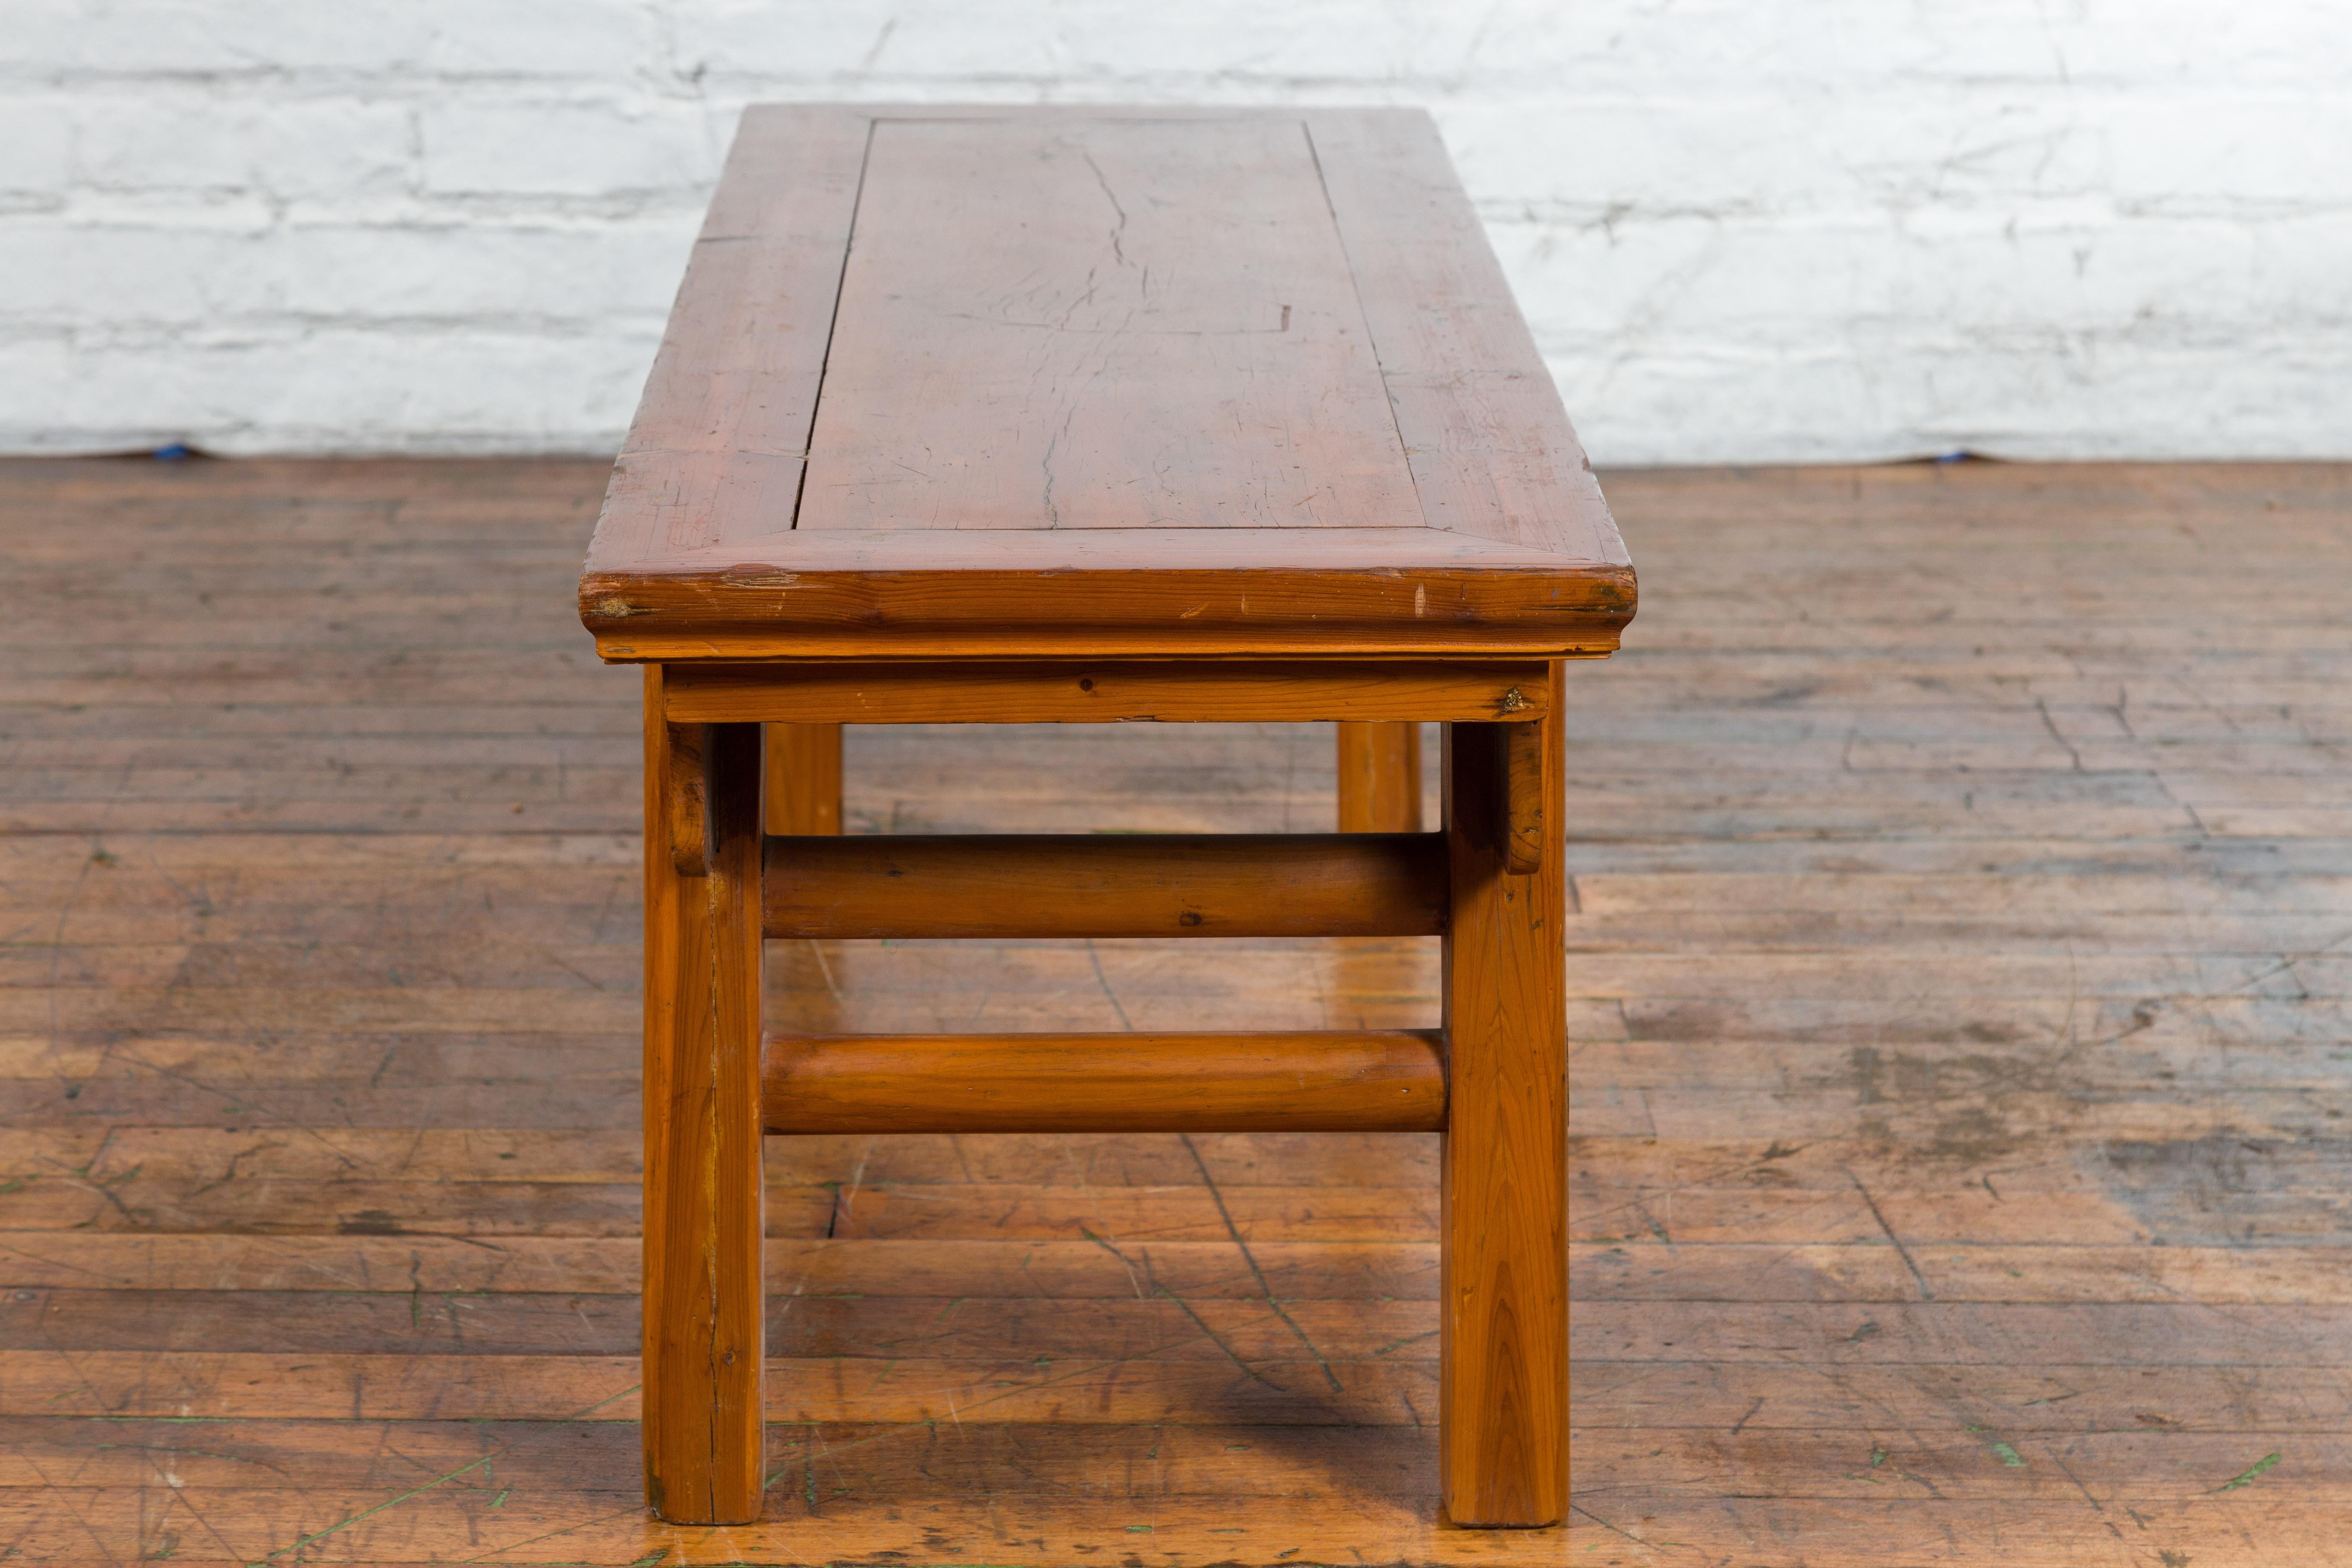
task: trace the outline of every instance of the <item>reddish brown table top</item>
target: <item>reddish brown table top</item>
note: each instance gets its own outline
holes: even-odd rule
[[[1025,653],[1216,655],[1606,652],[1634,608],[1633,572],[1576,438],[1429,118],[1418,111],[813,106],[747,110],[612,483],[582,581],[582,613],[607,658],[654,659]]]

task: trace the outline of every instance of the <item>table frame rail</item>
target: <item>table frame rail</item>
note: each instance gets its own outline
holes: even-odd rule
[[[647,666],[646,679],[646,1128],[645,1436],[649,1502],[672,1522],[742,1523],[758,1518],[764,1460],[761,1142],[763,1131],[1430,1130],[1443,1131],[1440,1450],[1445,1510],[1457,1525],[1542,1527],[1564,1518],[1568,1488],[1563,768],[1560,725],[1564,665],[1430,660],[1311,664],[1229,662]],[[762,936],[1429,934],[1444,937],[1442,1027],[1433,1031],[985,1036],[778,1036],[761,1038]],[[1390,831],[1285,837],[1206,835],[838,837],[839,722],[1137,721],[1324,719],[1372,728],[1443,722],[1441,831],[1402,828],[1406,745],[1395,732],[1341,739],[1374,752],[1341,816]]]

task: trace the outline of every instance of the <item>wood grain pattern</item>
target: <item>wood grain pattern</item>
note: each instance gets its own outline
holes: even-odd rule
[[[842,830],[842,790],[843,739],[839,723],[768,723],[765,727],[764,826],[769,835],[838,835]]]
[[[1019,619],[1034,653],[1606,652],[1634,607],[1632,568],[1427,117],[1392,111],[1155,111],[763,105],[748,110],[591,548],[579,605],[604,658],[624,661],[1024,651],[994,632]]]
[[[1527,544],[1621,567],[1629,558],[1546,368],[1429,116],[1415,110],[1315,114],[1310,125],[1331,206],[1347,247],[1425,521],[1431,527]]]
[[[1506,795],[1508,726],[1449,725],[1444,782],[1454,907],[1443,956],[1450,1096],[1443,1157],[1444,1251],[1441,1464],[1446,1514],[1458,1524],[1538,1527],[1564,1520],[1568,1505],[1567,1089],[1560,850],[1554,841],[1532,875],[1510,871]],[[1556,718],[1540,725],[1550,746]]]
[[[672,671],[665,694],[670,717],[680,721],[924,723],[950,712],[961,723],[1319,721],[1393,718],[1528,722],[1545,711],[1549,676],[1543,664],[1333,662],[1311,664],[1203,663],[1168,660],[1077,667],[1030,662],[691,666]]]
[[[1447,865],[1440,835],[1412,833],[1379,835],[913,835],[768,840],[762,890],[764,928],[772,937],[822,940],[1181,937],[1432,936],[1445,927]]]
[[[704,550],[659,573],[592,569],[581,580],[578,604],[602,656],[615,662],[876,658],[1423,656],[1601,656],[1614,649],[1636,606],[1631,567],[1593,568],[1562,579],[1544,555],[1462,534],[1332,528],[1317,530],[820,531],[793,535],[784,564],[740,549]]]
[[[1410,472],[1303,123],[1269,115],[1193,121],[1008,117],[988,120],[884,118],[876,123],[814,434],[799,529],[1080,529],[1422,527]]]
[[[1337,745],[1339,828],[1342,833],[1401,833],[1420,831],[1423,818],[1420,733],[1418,723],[1390,721],[1343,721],[1338,726]],[[1541,690],[1541,684],[1530,679],[1521,690]]]
[[[868,129],[864,121],[817,110],[770,106],[742,118],[613,478],[591,549],[591,559],[619,572],[723,541],[738,544],[792,529],[824,370],[827,339],[864,164]]]
[[[1224,1033],[771,1036],[765,1047],[765,1125],[778,1133],[1212,1132],[1436,1131],[1444,1125],[1445,1086],[1444,1045],[1435,1032],[1308,1031],[1276,1034]]]
[[[707,724],[672,722],[664,725],[667,753],[659,774],[664,783],[663,798],[667,815],[667,839],[672,868],[678,876],[697,879],[708,876],[714,848],[709,801],[710,727]]]
[[[0,1504],[19,1555],[68,1562],[765,1562],[1299,1563],[1997,1565],[2237,1568],[2344,1562],[2347,1138],[2352,816],[2340,787],[2352,724],[2340,582],[2352,566],[2352,467],[1971,464],[1603,474],[1659,594],[1621,658],[1568,671],[1575,1490],[1566,1528],[1464,1531],[1437,1517],[1435,1134],[823,1135],[767,1141],[770,1480],[762,1523],[714,1531],[650,1520],[639,1489],[641,731],[636,677],[596,666],[562,600],[609,471],[602,462],[0,462]],[[1440,979],[1432,939],[770,944],[771,1022],[815,1032],[1234,1030],[1433,1027]],[[1336,814],[1331,733],[1307,725],[855,728],[845,755],[850,832],[1322,831]]]
[[[646,1487],[649,1504],[661,1518],[681,1523],[742,1523],[757,1518],[763,1487],[761,1205],[759,1048],[761,947],[758,914],[761,759],[759,729],[744,724],[710,725],[706,747],[710,853],[705,876],[679,879],[668,837],[669,766],[690,756],[669,744],[657,670],[647,671],[646,910],[644,1351]]]
[[[1560,745],[1559,722],[1546,725],[1532,724],[1509,727],[1502,732],[1503,760],[1498,816],[1505,855],[1504,868],[1509,875],[1527,876],[1540,870],[1546,837],[1546,805],[1558,786],[1554,778],[1563,763],[1556,756]]]

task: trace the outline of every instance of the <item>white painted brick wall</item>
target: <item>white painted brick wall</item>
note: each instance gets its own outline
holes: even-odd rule
[[[1412,103],[1435,111],[1580,426],[1604,462],[1897,457],[1968,447],[2012,456],[2352,456],[2352,0],[6,0],[0,6],[0,450],[105,450],[185,440],[226,451],[610,449],[627,420],[700,207],[743,102],[800,99]]]

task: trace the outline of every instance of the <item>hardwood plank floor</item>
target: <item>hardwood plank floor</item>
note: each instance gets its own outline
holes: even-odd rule
[[[1565,1531],[1456,1531],[1435,1519],[1436,1150],[1425,1136],[771,1139],[768,1522],[716,1531],[650,1524],[637,1496],[637,679],[596,665],[570,596],[606,470],[596,462],[11,462],[0,474],[0,1551],[11,1561],[1269,1564],[2311,1564],[2352,1563],[2352,468],[1994,466],[1621,473],[1608,481],[1645,588],[1624,653],[1569,680],[1575,1517]],[[770,1012],[807,1030],[1423,1027],[1436,1016],[1433,942],[775,943]],[[853,730],[845,760],[850,831],[1324,830],[1335,809],[1328,731],[1273,726]]]

